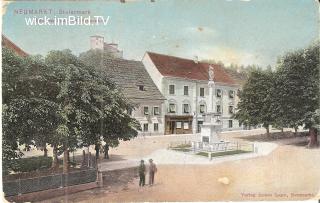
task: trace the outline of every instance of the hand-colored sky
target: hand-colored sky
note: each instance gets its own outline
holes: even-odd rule
[[[40,54],[45,55],[48,51],[67,48],[78,54],[89,49],[89,36],[97,34],[104,36],[108,42],[116,42],[124,52],[124,58],[140,60],[146,51],[150,51],[183,57],[192,58],[197,55],[201,59],[209,59],[220,60],[225,63],[271,65],[275,64],[278,56],[288,51],[306,46],[318,39],[318,3],[314,0],[155,0],[155,4],[147,0],[131,0],[124,4],[114,0],[101,1],[39,2],[15,2],[9,4],[3,17],[3,33],[15,43],[30,54]],[[26,26],[24,18],[35,15],[20,15],[14,14],[14,9],[42,9],[44,8],[58,10],[90,10],[92,15],[110,16],[109,24],[104,26]]]

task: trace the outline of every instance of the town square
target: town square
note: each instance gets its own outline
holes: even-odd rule
[[[318,1],[312,0],[305,1],[293,0],[289,6],[288,1],[226,0],[183,1],[177,0],[113,0],[109,1],[75,2],[3,2],[2,9],[2,193],[4,199],[9,202],[98,202],[263,201],[289,201],[316,200],[320,198],[320,161],[318,131],[320,127],[319,79],[319,44],[317,18]],[[89,19],[90,23],[81,23],[82,19]],[[79,11],[74,17],[71,11]],[[42,10],[51,12],[30,12]]]

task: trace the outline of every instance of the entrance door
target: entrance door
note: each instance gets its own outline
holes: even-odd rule
[[[171,121],[170,124],[170,132],[171,134],[175,134],[176,121],[175,123],[175,121]]]
[[[198,121],[197,130],[198,133],[202,132],[201,131],[201,127],[203,123],[203,121]]]

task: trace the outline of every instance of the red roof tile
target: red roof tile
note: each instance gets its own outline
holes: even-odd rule
[[[153,62],[156,67],[163,76],[167,76],[183,78],[199,80],[208,80],[209,78],[208,73],[208,69],[210,65],[214,68],[214,81],[233,85],[237,83],[227,74],[227,73],[221,65],[204,63],[200,62],[197,63],[193,60],[176,57],[151,52],[147,52],[147,53]]]
[[[12,50],[13,51],[18,55],[21,56],[28,56],[28,54],[19,47],[16,45],[6,37],[3,34],[2,36],[2,46]]]

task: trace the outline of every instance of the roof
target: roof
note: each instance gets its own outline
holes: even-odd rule
[[[7,36],[2,35],[2,46],[12,50],[13,51],[18,55],[21,56],[28,56],[28,54],[15,44],[6,37]]]
[[[152,80],[141,61],[137,61],[121,59],[105,59],[103,64],[103,68],[106,72],[110,78],[112,80],[120,87],[125,95],[129,99],[138,99],[159,100],[165,100],[164,96],[161,93]],[[143,85],[144,89],[143,91],[139,90],[139,85]]]
[[[163,76],[167,76],[183,78],[189,79],[200,80],[204,80],[209,81],[208,71],[210,64],[214,70],[214,81],[231,85],[236,85],[236,83],[229,75],[220,64],[212,64],[200,62],[196,63],[194,60],[182,58],[150,52],[147,53],[155,66]]]

